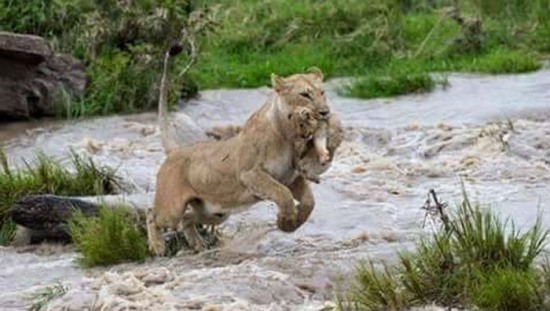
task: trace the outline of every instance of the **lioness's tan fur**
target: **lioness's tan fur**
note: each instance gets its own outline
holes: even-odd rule
[[[284,78],[273,74],[272,84],[275,91],[272,99],[255,112],[251,116],[237,134],[226,140],[196,143],[192,145],[174,148],[170,144],[169,152],[157,175],[155,206],[149,213],[147,222],[149,245],[155,255],[164,255],[164,242],[161,229],[176,229],[182,220],[188,219],[207,224],[217,224],[226,219],[229,214],[237,212],[262,200],[274,201],[278,207],[277,225],[280,230],[287,232],[293,232],[306,221],[314,207],[314,200],[308,181],[295,167],[295,150],[294,146],[295,130],[289,118],[296,109],[305,107],[327,118],[330,110],[327,104],[322,84],[323,76],[319,69],[311,73],[297,74]],[[193,213],[185,213],[188,206],[192,207]],[[295,201],[299,202],[297,207]]]

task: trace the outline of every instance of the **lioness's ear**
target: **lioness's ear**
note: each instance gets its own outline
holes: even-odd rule
[[[271,80],[272,86],[276,92],[279,92],[283,90],[285,86],[285,83],[284,78],[274,73],[272,73],[271,76]]]
[[[324,77],[323,72],[317,67],[314,66],[307,69],[307,72],[312,74],[322,82]]]

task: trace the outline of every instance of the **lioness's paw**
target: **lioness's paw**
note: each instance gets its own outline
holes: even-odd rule
[[[149,249],[152,255],[156,257],[163,257],[165,254],[165,247],[164,243],[153,243],[149,245]]]
[[[324,151],[319,153],[319,161],[321,165],[325,165],[330,162],[330,155],[328,151]]]
[[[298,223],[298,219],[297,215],[289,215],[279,214],[277,220],[277,226],[281,231],[286,232],[293,232],[299,227]]]

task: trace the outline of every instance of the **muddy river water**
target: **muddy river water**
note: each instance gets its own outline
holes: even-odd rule
[[[442,200],[452,204],[459,201],[461,194],[460,179],[464,180],[470,196],[479,202],[490,203],[502,216],[511,216],[520,227],[532,224],[538,211],[550,209],[550,70],[542,70],[535,73],[519,75],[489,76],[455,74],[449,76],[450,87],[428,94],[369,101],[339,97],[333,87],[337,81],[327,83],[331,105],[346,126],[346,139],[339,149],[332,167],[322,178],[321,184],[313,186],[317,205],[309,221],[294,234],[286,234],[272,230],[276,213],[275,207],[267,202],[232,217],[223,227],[226,244],[219,252],[197,255],[183,254],[170,258],[150,260],[142,264],[124,264],[108,268],[80,269],[73,260],[79,255],[67,247],[43,246],[32,249],[0,248],[0,310],[24,310],[30,303],[29,295],[49,285],[61,282],[70,288],[66,294],[49,304],[48,310],[284,310],[322,310],[332,299],[335,288],[344,283],[359,259],[371,258],[376,262],[393,259],[398,250],[410,248],[418,237],[431,227],[422,229],[424,214],[421,209],[429,189],[434,188]],[[119,116],[82,121],[51,124],[22,131],[1,127],[9,160],[15,164],[41,150],[66,162],[70,148],[93,157],[98,163],[118,168],[120,175],[133,183],[136,192],[153,194],[156,170],[164,157],[153,113],[127,117]],[[201,98],[183,105],[178,113],[186,113],[201,130],[217,125],[242,123],[252,111],[268,100],[269,89],[261,88],[250,90],[219,90],[203,92]],[[543,223],[550,228],[550,213],[543,212]]]

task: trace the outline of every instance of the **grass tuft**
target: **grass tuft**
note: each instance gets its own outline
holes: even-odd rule
[[[365,309],[370,310],[403,310],[409,307],[409,299],[401,284],[398,274],[394,271],[394,267],[390,267],[385,262],[381,271],[376,269],[374,264],[370,261],[360,264],[357,272],[356,281],[358,286],[352,289],[353,301],[353,305],[356,309],[361,310]],[[345,303],[341,303],[342,307]]]
[[[149,255],[147,241],[146,233],[140,223],[139,218],[130,211],[123,207],[115,208],[102,207],[99,216],[88,218],[81,214],[75,215],[69,224],[70,233],[73,240],[82,255],[81,262],[85,267],[99,266],[103,266],[133,261],[143,262]]]
[[[99,167],[89,158],[81,156],[73,152],[71,154],[71,166],[65,165],[40,152],[32,163],[26,162],[23,168],[15,169],[9,165],[5,153],[0,149],[0,224],[5,237],[11,236],[10,231],[13,226],[9,225],[9,211],[17,199],[27,195],[50,194],[66,196],[79,196],[112,194],[120,187],[120,181],[115,171],[107,167]],[[4,239],[3,243],[8,242]]]
[[[549,231],[543,230],[539,216],[534,226],[524,232],[517,229],[510,220],[501,221],[490,209],[483,209],[478,205],[472,205],[465,194],[464,200],[447,223],[448,229],[439,231],[419,242],[414,252],[401,253],[397,263],[380,271],[371,264],[362,266],[358,271],[354,289],[350,293],[345,305],[347,309],[358,310],[402,310],[411,307],[435,303],[443,307],[479,308],[490,311],[535,310],[544,310],[545,298],[550,294],[548,277],[541,277],[546,270],[536,264],[534,260],[542,254]]]
[[[10,244],[10,243],[13,239],[15,235],[16,229],[16,225],[11,220],[7,220],[0,224],[0,246],[5,246]]]
[[[371,98],[388,97],[413,93],[424,93],[432,91],[437,84],[446,85],[446,79],[440,80],[436,80],[427,73],[395,73],[388,76],[381,76],[371,75],[367,77],[358,79],[346,88],[343,92],[346,95],[361,98]]]
[[[498,49],[486,54],[482,57],[473,60],[469,63],[465,63],[463,70],[477,71],[480,72],[494,74],[525,73],[540,69],[542,65],[531,53],[522,53],[514,51]]]
[[[58,297],[62,296],[68,291],[68,287],[67,287],[60,283],[58,283],[51,286],[46,287],[45,289],[31,296],[31,299],[34,303],[29,307],[28,311],[39,311],[44,310],[48,303],[54,299]]]
[[[471,292],[472,297],[470,297],[472,304],[486,311],[508,311],[523,310],[527,311],[536,310],[540,310],[542,306],[536,272],[531,270],[525,271],[509,268],[498,268],[494,270],[480,271],[479,284],[475,291]]]

